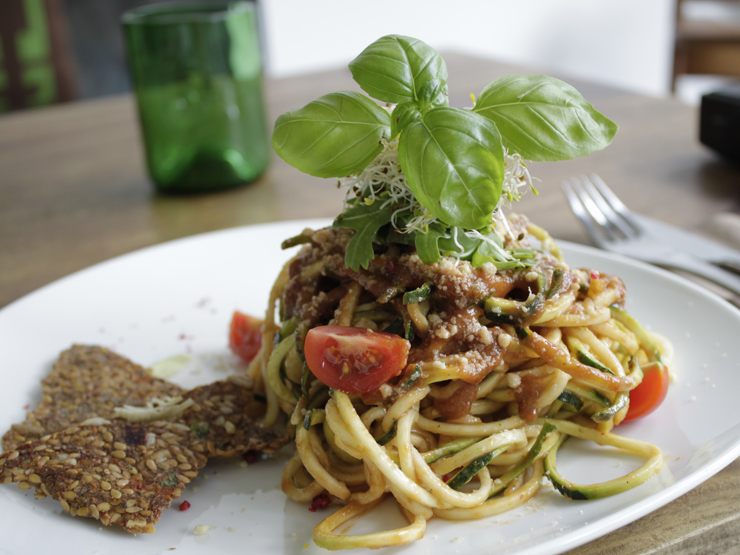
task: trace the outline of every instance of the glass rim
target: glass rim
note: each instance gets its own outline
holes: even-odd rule
[[[213,3],[198,1],[182,1],[162,2],[134,8],[123,13],[121,19],[123,25],[150,25],[154,26],[161,25],[204,22],[205,23],[221,21],[231,16],[255,11],[254,3],[246,0],[229,0],[221,2]]]

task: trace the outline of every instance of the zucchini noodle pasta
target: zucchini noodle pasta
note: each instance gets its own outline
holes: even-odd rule
[[[670,345],[647,332],[624,308],[625,288],[619,277],[568,267],[548,233],[521,216],[509,217],[503,247],[509,250],[528,248],[536,253],[529,267],[502,270],[489,263],[476,268],[469,261],[445,257],[433,264],[422,263],[413,246],[396,243],[380,247],[366,269],[352,270],[343,261],[354,231],[340,227],[306,231],[285,243],[303,247],[284,267],[272,289],[266,314],[262,348],[248,369],[257,390],[264,393],[267,404],[265,424],[273,425],[287,414],[288,428],[295,440],[295,453],[283,471],[282,488],[291,499],[308,504],[323,494],[341,507],[315,527],[314,541],[327,549],[401,545],[422,538],[429,519],[464,520],[479,519],[511,510],[536,496],[546,475],[562,494],[573,499],[599,498],[624,491],[645,482],[662,468],[663,456],[658,447],[611,433],[629,411],[629,392],[639,385],[645,373],[671,365]],[[407,355],[399,373],[372,390],[356,393],[326,386],[306,363],[304,347],[308,331],[324,325],[363,328],[369,338],[391,333],[406,342]],[[599,484],[579,485],[562,478],[555,465],[558,448],[571,436],[632,452],[644,458],[644,464],[625,476]],[[407,521],[394,530],[356,535],[339,534],[342,525],[370,510],[389,495],[395,498]]]

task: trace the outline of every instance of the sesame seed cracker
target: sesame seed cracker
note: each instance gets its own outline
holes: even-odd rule
[[[0,457],[0,484],[17,483],[22,490],[35,488],[37,497],[52,497],[71,515],[95,518],[105,525],[117,524],[132,533],[151,533],[162,512],[178,497],[211,457],[227,457],[253,451],[274,453],[289,442],[287,436],[275,428],[262,426],[259,422],[265,410],[264,404],[256,401],[249,382],[235,377],[184,391],[176,386],[149,376],[143,368],[101,347],[75,346],[61,354],[50,375],[42,382],[44,397],[38,408],[30,413],[23,424],[13,426],[3,438],[7,450]],[[187,401],[187,408],[166,420],[134,421],[115,417],[117,404],[146,405],[151,397],[178,395]]]
[[[1,440],[4,450],[9,451],[26,442],[50,433],[56,432],[94,417],[114,418],[114,407],[144,405],[150,398],[179,395],[184,391],[179,386],[154,377],[143,367],[103,347],[75,345],[62,353],[54,364],[51,371],[42,381],[42,399],[37,408],[29,413],[23,423],[13,425]]]

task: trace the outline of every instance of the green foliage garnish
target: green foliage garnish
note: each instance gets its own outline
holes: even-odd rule
[[[392,213],[388,208],[382,207],[381,203],[377,202],[371,205],[360,204],[350,207],[337,217],[334,223],[334,227],[345,227],[356,230],[347,248],[345,259],[346,266],[356,270],[361,266],[367,267],[367,263],[375,256],[372,246],[373,239],[380,229],[391,221]]]
[[[439,84],[446,93],[447,70],[444,61],[434,49],[418,39],[397,35],[391,35],[380,38],[370,45],[348,65],[355,80],[366,93],[380,101],[398,104],[409,102],[421,104],[430,101],[435,95],[430,91]],[[440,105],[448,104],[445,97]]]
[[[608,146],[618,127],[594,109],[573,87],[551,77],[514,75],[495,80],[485,88],[472,109],[448,107],[446,64],[438,53],[420,40],[392,34],[374,42],[348,65],[354,79],[371,98],[395,105],[384,109],[373,100],[357,92],[334,92],[278,117],[273,134],[273,148],[287,162],[305,173],[319,177],[362,178],[381,157],[384,165],[360,186],[355,186],[334,226],[357,230],[348,247],[344,263],[352,269],[366,268],[374,256],[374,244],[391,243],[414,244],[422,261],[433,264],[444,254],[467,260],[477,267],[493,262],[498,268],[521,267],[531,264],[532,253],[507,251],[493,221],[504,193],[507,200],[518,200],[517,186],[526,180],[522,173],[511,172],[511,167],[526,168],[521,160],[558,161],[585,155]]]
[[[292,110],[280,116],[275,125],[272,142],[276,152],[293,166],[305,173],[320,177],[338,177],[358,172],[365,168],[382,149],[380,139],[388,136],[390,129],[390,115],[370,99],[358,93],[345,91],[325,95],[298,110]]]
[[[585,155],[602,149],[609,145],[617,130],[617,125],[598,112],[569,84],[548,76],[510,75],[496,80],[484,88],[473,109],[475,113],[481,114],[495,123],[502,135],[503,142],[507,149],[517,152],[525,159],[536,161],[555,161],[566,160]]]
[[[440,107],[428,112],[401,131],[398,148],[399,160],[411,189],[419,203],[438,219],[448,225],[471,229],[483,228],[492,222],[492,214],[501,196],[504,168],[504,153],[500,135],[495,125],[490,121],[476,113],[458,108]]]

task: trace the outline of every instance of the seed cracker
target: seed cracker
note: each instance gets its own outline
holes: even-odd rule
[[[264,411],[264,404],[256,401],[247,379],[233,377],[184,392],[180,388],[168,390],[155,378],[140,375],[141,367],[109,351],[96,347],[75,346],[61,355],[53,371],[56,375],[45,383],[56,384],[65,377],[82,381],[62,389],[93,392],[103,397],[102,403],[90,398],[73,403],[69,396],[61,395],[62,406],[55,404],[56,397],[49,395],[50,386],[46,385],[42,405],[27,418],[40,428],[77,420],[72,425],[21,444],[14,444],[23,433],[39,433],[34,429],[14,427],[5,435],[11,448],[0,456],[0,483],[17,482],[21,489],[36,488],[38,497],[49,496],[59,501],[63,508],[73,515],[94,517],[105,525],[118,524],[131,533],[152,532],[161,514],[205,465],[208,458],[233,456],[254,450],[272,454],[290,441],[282,431],[260,425],[258,421]],[[132,422],[114,416],[117,403],[140,406],[151,400],[130,389],[125,395],[116,395],[107,389],[127,380],[125,371],[131,371],[144,390],[161,397],[180,392],[182,400],[191,400],[192,404],[183,412],[166,421]],[[102,379],[106,387],[97,387],[87,382],[99,380],[97,372],[71,369],[71,360],[90,370],[106,363],[111,379]]]
[[[42,381],[42,399],[37,408],[27,414],[25,422],[12,425],[10,430],[2,437],[3,450],[9,451],[26,442],[54,432],[60,431],[93,417],[114,418],[114,408],[126,405],[139,406],[156,397],[180,395],[184,390],[175,384],[153,377],[145,368],[103,347],[76,345],[63,352],[53,366],[51,371]]]
[[[195,404],[191,409],[181,415],[177,420],[189,426],[198,440],[203,443],[208,457],[227,457],[243,454],[251,450],[267,453],[275,453],[290,441],[283,432],[272,427],[262,426],[258,421],[264,415],[265,405],[255,400],[253,391],[236,380],[228,379],[198,387],[183,394],[183,398],[193,400]]]
[[[192,434],[189,427],[177,422],[158,422],[134,424],[118,420],[98,425],[77,425],[22,445],[16,449],[0,455],[0,480],[4,485],[16,481],[21,489],[37,488],[37,497],[49,496],[59,501],[63,509],[74,516],[94,517],[105,525],[117,524],[133,534],[154,532],[154,524],[172,501],[181,495],[185,487],[205,464],[208,458],[196,449],[204,447],[202,442],[190,443]]]

